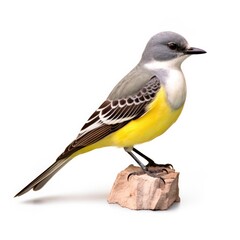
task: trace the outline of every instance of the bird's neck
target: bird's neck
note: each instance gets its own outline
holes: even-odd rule
[[[186,99],[186,94],[187,92],[185,79],[183,73],[181,69],[181,64],[183,60],[181,61],[180,62],[178,58],[178,61],[174,60],[161,62],[162,61],[152,61],[144,64],[144,67],[149,70],[154,72],[155,75],[160,79],[161,83],[165,90],[166,91],[167,99],[172,109],[177,109],[183,106],[184,103]]]
[[[181,69],[181,65],[184,60],[189,56],[187,55],[183,55],[178,57],[177,58],[166,61],[162,61],[154,60],[154,59],[144,63],[143,65],[148,69],[154,70],[163,69]]]

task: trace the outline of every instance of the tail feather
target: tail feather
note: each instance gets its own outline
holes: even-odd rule
[[[64,159],[60,159],[55,162],[48,168],[36,178],[31,182],[24,188],[18,193],[14,196],[16,197],[20,196],[24,194],[32,189],[35,191],[36,191],[42,188],[57,172],[71,160],[72,159],[67,158]]]
[[[57,167],[57,169],[46,177],[41,181],[34,186],[33,189],[35,191],[37,191],[41,189],[54,175],[63,167],[68,163],[70,159],[67,160],[66,158],[63,163]]]

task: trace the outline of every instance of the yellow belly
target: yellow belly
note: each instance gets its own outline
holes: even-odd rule
[[[134,145],[149,141],[157,137],[163,133],[176,121],[180,114],[182,110],[183,106],[176,110],[171,109],[166,99],[166,94],[163,88],[162,88],[157,95],[155,100],[149,105],[148,112],[144,115],[138,119],[134,120],[130,122],[125,126],[121,129],[109,136],[111,137],[111,141],[115,146],[124,147],[130,147]]]
[[[182,110],[183,106],[176,110],[171,109],[166,99],[166,94],[164,88],[162,88],[157,95],[155,100],[149,105],[147,113],[141,117],[137,119],[130,122],[122,128],[106,137],[94,144],[88,146],[74,153],[71,157],[75,157],[76,155],[84,153],[92,150],[98,148],[109,146],[125,147],[129,147],[149,141],[157,137],[163,133],[176,121],[180,114]]]

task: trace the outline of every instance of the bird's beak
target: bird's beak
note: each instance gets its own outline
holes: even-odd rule
[[[203,50],[198,48],[192,47],[188,48],[183,52],[188,55],[197,54],[203,54],[207,52]]]

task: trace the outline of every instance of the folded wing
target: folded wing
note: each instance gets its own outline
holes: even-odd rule
[[[108,100],[104,101],[100,107],[92,114],[86,123],[82,128],[79,134],[75,140],[70,144],[68,146],[63,153],[59,156],[57,160],[69,157],[75,152],[82,148],[95,143],[110,134],[116,131],[121,128],[132,120],[140,117],[145,114],[147,110],[146,106],[153,100],[159,90],[161,86],[160,81],[156,76],[153,76],[136,94],[123,98],[116,100]]]

